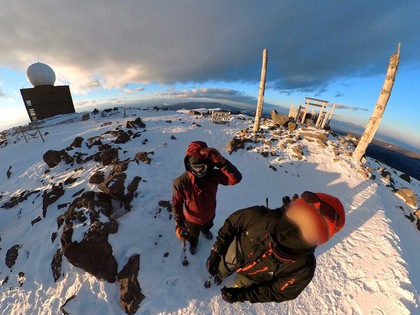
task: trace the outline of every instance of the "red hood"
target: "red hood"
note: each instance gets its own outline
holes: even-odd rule
[[[200,141],[194,141],[190,143],[187,149],[186,154],[184,161],[184,163],[187,169],[187,167],[188,157],[192,156],[198,158],[205,158],[201,155],[200,151],[203,149],[208,148],[208,147],[207,143]]]

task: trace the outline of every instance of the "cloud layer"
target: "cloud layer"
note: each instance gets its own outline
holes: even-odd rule
[[[72,90],[82,94],[98,87],[109,88],[124,88],[129,83],[145,84],[152,82],[171,84],[178,82],[237,81],[254,82],[259,80],[262,48],[267,47],[269,54],[268,79],[272,88],[287,91],[293,90],[322,91],[336,77],[383,73],[390,55],[400,40],[403,44],[402,57],[405,63],[419,65],[420,42],[418,38],[420,1],[410,0],[398,5],[391,1],[332,1],[236,1],[230,0],[200,1],[194,0],[160,1],[77,0],[52,2],[48,0],[28,1],[3,0],[0,12],[0,64],[23,70],[38,59],[51,65],[56,71],[60,82],[72,83]]]

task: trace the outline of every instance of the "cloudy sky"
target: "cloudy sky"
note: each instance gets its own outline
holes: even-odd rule
[[[23,87],[30,87],[25,75],[27,67],[38,60],[48,64],[55,70],[58,84],[70,84],[76,106],[79,111],[88,110],[100,105],[173,103],[187,100],[204,101],[213,100],[230,104],[247,106],[255,105],[261,66],[261,52],[266,47],[269,54],[266,99],[267,103],[287,108],[292,104],[299,105],[308,96],[324,99],[340,105],[334,119],[362,125],[367,123],[382,86],[389,58],[396,51],[398,42],[402,42],[401,59],[397,80],[380,129],[381,135],[394,138],[420,150],[420,106],[419,102],[420,62],[420,18],[420,1],[396,1],[375,0],[331,1],[275,0],[271,1],[193,0],[162,1],[158,0],[92,0],[86,1],[42,0],[32,1],[0,0],[0,129],[28,120],[19,91]]]

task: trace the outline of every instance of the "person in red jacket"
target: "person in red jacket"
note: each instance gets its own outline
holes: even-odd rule
[[[242,175],[236,167],[221,155],[219,151],[213,148],[209,148],[205,142],[199,141],[194,141],[189,144],[184,161],[186,172],[173,181],[172,209],[176,228],[176,234],[179,239],[183,241],[189,240],[191,254],[195,254],[199,238],[200,230],[208,240],[214,237],[210,230],[212,227],[216,209],[216,195],[219,184],[226,185],[235,185],[241,181]]]

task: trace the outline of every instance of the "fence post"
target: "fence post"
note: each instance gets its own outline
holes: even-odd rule
[[[375,108],[363,134],[360,139],[359,143],[356,148],[353,154],[353,159],[357,161],[361,161],[364,154],[368,146],[371,142],[379,126],[387,105],[394,84],[399,63],[399,59],[401,43],[399,42],[397,52],[391,56],[384,84],[378,98]]]
[[[259,91],[256,114],[254,123],[253,132],[256,133],[259,131],[260,125],[260,120],[263,108],[264,96],[265,91],[266,77],[268,53],[267,49],[266,47],[263,51],[262,67],[261,74],[259,90]]]

